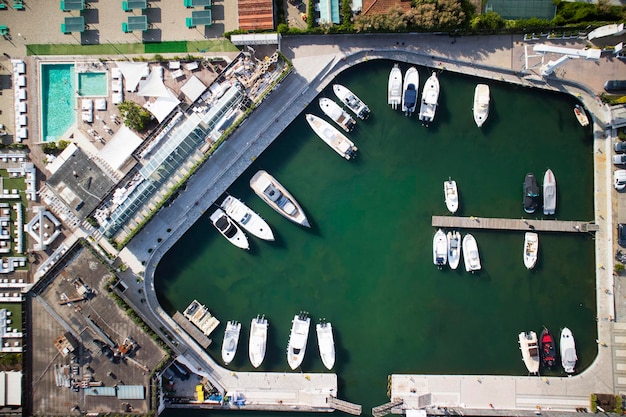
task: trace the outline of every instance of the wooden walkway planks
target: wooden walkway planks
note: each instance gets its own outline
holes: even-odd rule
[[[598,230],[598,225],[589,222],[577,221],[543,220],[494,218],[445,216],[432,216],[432,226],[437,227],[451,228],[474,229],[508,230],[531,231],[560,232],[592,232]]]
[[[341,411],[348,414],[356,415],[360,415],[362,411],[362,406],[357,404],[352,403],[333,397],[327,397],[327,404],[334,409]]]

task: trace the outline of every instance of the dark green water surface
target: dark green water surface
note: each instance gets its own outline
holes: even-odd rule
[[[554,171],[558,185],[557,219],[590,221],[593,217],[593,178],[591,133],[577,125],[571,97],[488,81],[492,96],[490,117],[481,130],[475,126],[471,111],[475,84],[482,80],[446,72],[440,73],[441,95],[434,125],[422,128],[416,116],[410,119],[386,105],[387,79],[392,61],[364,63],[341,74],[336,81],[346,85],[370,106],[373,115],[348,135],[360,147],[356,161],[343,160],[314,134],[301,114],[228,191],[243,200],[270,223],[278,240],[268,243],[252,237],[250,252],[237,249],[218,234],[204,216],[174,247],[157,267],[156,286],[162,304],[168,311],[183,310],[194,298],[205,304],[222,322],[208,351],[219,363],[223,330],[227,319],[243,322],[239,348],[231,370],[252,370],[247,351],[250,319],[264,313],[270,324],[266,359],[259,370],[290,372],[285,355],[292,317],[301,310],[309,311],[313,324],[323,317],[333,323],[337,353],[335,371],[339,378],[339,397],[363,405],[366,415],[371,407],[386,402],[387,374],[398,373],[527,375],[516,340],[519,332],[534,329],[538,335],[545,324],[557,337],[561,327],[570,327],[576,339],[580,372],[593,361],[597,352],[594,256],[594,243],[591,235],[541,233],[539,259],[536,269],[528,272],[523,265],[523,232],[472,231],[478,242],[483,268],[476,276],[465,272],[462,261],[457,271],[439,270],[433,265],[431,215],[446,215],[442,182],[452,176],[460,188],[460,216],[528,218],[522,207],[522,185],[526,172],[534,172],[540,182],[547,167]],[[263,203],[249,188],[248,180],[260,168],[272,173],[300,201],[312,224],[310,231],[287,221]],[[302,371],[323,372],[313,325]],[[322,116],[316,99],[305,111]],[[420,92],[430,70],[420,67]],[[334,98],[331,85],[321,95]],[[548,375],[564,375],[559,369]]]

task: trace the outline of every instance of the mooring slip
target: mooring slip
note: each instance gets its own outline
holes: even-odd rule
[[[471,217],[443,216],[432,216],[432,227],[438,227],[451,228],[474,229],[509,230],[530,231],[561,232],[594,232],[599,230],[599,226],[592,222],[578,221],[544,220],[524,219],[488,218],[469,216]]]

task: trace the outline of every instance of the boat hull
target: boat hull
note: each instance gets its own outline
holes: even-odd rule
[[[294,316],[287,349],[287,358],[289,366],[293,370],[300,366],[304,358],[306,352],[310,323],[310,319],[305,313],[301,313]]]
[[[327,98],[319,98],[319,105],[324,114],[332,120],[340,127],[347,132],[351,132],[356,124],[356,121],[344,110],[336,103],[334,101]]]
[[[252,320],[251,325],[249,345],[249,358],[253,367],[258,368],[263,362],[266,350],[266,346],[268,326],[267,318],[257,316],[256,318]]]
[[[539,238],[537,233],[531,232],[525,232],[524,249],[524,264],[527,269],[532,269],[535,267],[538,255],[539,243]]]
[[[518,336],[519,347],[521,351],[523,361],[530,374],[537,374],[539,371],[539,366],[540,362],[538,341],[536,333],[533,331],[529,331],[525,332],[521,332]]]
[[[318,342],[318,347],[320,352],[320,356],[325,367],[330,370],[334,367],[335,361],[335,348],[332,327],[331,323],[326,322],[324,323],[318,323],[316,326],[316,331]]]
[[[423,89],[420,107],[419,119],[426,126],[433,122],[438,104],[438,100],[440,92],[440,84],[435,72],[430,76],[427,80]]]
[[[222,358],[225,364],[226,365],[230,364],[234,358],[237,348],[240,334],[241,324],[235,321],[228,321],[222,346],[221,355],[222,353]]]
[[[560,347],[560,354],[563,368],[566,373],[574,373],[577,360],[577,356],[574,338],[571,330],[566,327],[561,330],[559,349]]]
[[[481,270],[481,265],[479,252],[476,240],[471,234],[466,234],[463,239],[463,256],[466,272],[473,272]]]
[[[539,188],[535,177],[533,173],[527,173],[525,177],[524,184],[524,196],[523,203],[525,212],[531,214],[535,212],[539,205]]]
[[[448,245],[447,238],[446,234],[440,229],[434,234],[433,243],[433,263],[440,268],[444,266],[447,262]]]
[[[574,108],[574,113],[579,123],[582,127],[585,127],[589,125],[589,121],[585,111],[583,107],[577,104],[576,104]]]
[[[221,204],[220,206],[229,217],[231,218],[244,229],[253,235],[261,239],[269,241],[274,241],[274,236],[271,228],[267,222],[259,215],[253,211],[244,203],[232,196],[227,196]]]
[[[444,193],[446,206],[449,211],[453,214],[457,212],[459,203],[457,183],[453,180],[449,180],[444,182]]]
[[[456,231],[450,231],[447,233],[448,247],[448,264],[452,270],[456,270],[460,262],[461,252],[461,236],[460,232]]]
[[[310,114],[306,114],[306,119],[310,126],[319,137],[339,155],[349,160],[353,158],[356,154],[357,148],[354,143],[329,123],[320,117]]]
[[[273,177],[264,170],[260,170],[250,179],[250,186],[257,195],[271,207],[285,218],[306,227],[311,227],[302,208],[292,195]]]
[[[213,225],[220,233],[223,236],[231,243],[237,247],[245,250],[249,250],[249,243],[245,234],[230,217],[228,217],[224,211],[220,207],[210,215],[210,220]]]
[[[419,77],[419,73],[415,67],[410,67],[405,74],[403,85],[402,106],[402,110],[407,117],[411,116],[415,111],[417,104],[418,99]]]
[[[556,210],[557,200],[557,186],[555,177],[551,169],[549,169],[544,173],[543,186],[543,211],[544,215],[554,215]]]
[[[474,120],[478,127],[482,127],[487,119],[489,114],[490,98],[490,90],[488,85],[484,84],[478,84],[475,89],[474,101],[473,108],[473,112]]]
[[[338,99],[344,104],[359,118],[363,120],[367,119],[370,114],[370,110],[368,106],[358,97],[347,88],[345,86],[338,84],[333,84],[333,90]]]
[[[390,72],[388,83],[388,103],[394,110],[398,109],[401,105],[402,99],[402,74],[398,64],[394,64],[394,66]]]
[[[553,368],[556,362],[556,346],[555,341],[553,337],[547,328],[544,328],[541,334],[540,339],[540,354],[541,366],[545,368]]]

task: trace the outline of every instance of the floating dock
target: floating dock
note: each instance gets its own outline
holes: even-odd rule
[[[562,232],[594,232],[599,230],[599,226],[593,222],[579,221],[543,220],[528,219],[486,218],[482,217],[432,216],[432,227],[471,229],[508,230],[527,231]]]
[[[327,397],[327,404],[334,409],[341,411],[348,414],[357,415],[361,415],[362,411],[362,406],[357,404],[351,403],[350,402],[333,397]]]

